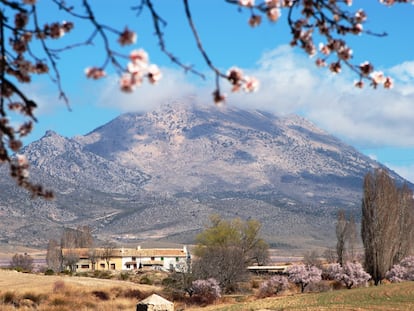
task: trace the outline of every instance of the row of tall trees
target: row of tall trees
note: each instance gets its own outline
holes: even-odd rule
[[[89,226],[80,226],[76,229],[66,228],[63,230],[60,242],[54,239],[49,240],[47,248],[46,261],[48,268],[54,271],[61,271],[65,265],[73,268],[73,267],[79,259],[75,253],[69,253],[63,256],[62,251],[63,248],[75,249],[76,248],[93,248],[94,242],[91,229]]]
[[[361,231],[361,235],[365,253],[365,269],[372,277],[376,285],[378,285],[393,265],[399,262],[413,251],[414,223],[414,204],[413,191],[405,184],[399,188],[394,181],[385,170],[379,169],[369,173],[364,177],[362,208]]]

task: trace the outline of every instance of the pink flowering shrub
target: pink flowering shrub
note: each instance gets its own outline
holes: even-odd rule
[[[279,275],[277,275],[270,278],[271,279],[265,281],[260,285],[258,295],[259,298],[263,298],[268,297],[279,294],[281,292],[287,289],[289,284],[288,281],[287,277]]]
[[[210,278],[206,280],[196,280],[192,282],[192,290],[193,292],[192,297],[194,301],[200,303],[205,304],[209,304],[221,297],[221,290],[219,284],[217,280],[213,278]]]
[[[318,268],[314,266],[296,265],[292,265],[294,266],[290,266],[287,270],[288,274],[288,279],[291,283],[292,282],[301,286],[301,292],[303,293],[305,288],[311,283],[316,283],[321,281],[321,277],[322,271]]]
[[[393,266],[391,270],[387,272],[386,277],[389,281],[394,282],[400,282],[408,280],[409,281],[414,281],[414,256],[409,256],[405,258],[400,262],[400,263]]]
[[[330,279],[340,282],[344,285],[349,289],[355,286],[358,286],[366,283],[371,277],[367,272],[365,272],[361,264],[357,263],[348,262],[342,266],[337,263],[328,265],[328,266],[325,270],[325,275]]]

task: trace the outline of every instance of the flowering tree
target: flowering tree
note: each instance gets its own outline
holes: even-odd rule
[[[326,269],[326,273],[330,279],[338,281],[342,283],[349,289],[353,287],[358,286],[367,282],[371,277],[369,274],[365,272],[361,264],[357,263],[347,262],[342,266],[337,263],[329,265]]]
[[[261,298],[269,297],[275,295],[276,295],[283,291],[287,289],[289,284],[286,276],[276,275],[267,280],[262,283],[261,284],[259,288],[258,295]]]
[[[287,270],[288,276],[288,280],[296,284],[300,284],[302,294],[307,286],[311,283],[316,283],[320,281],[321,281],[321,277],[322,271],[318,268],[314,266],[296,265],[291,265]]]
[[[405,280],[412,281],[414,281],[414,256],[409,256],[405,258],[400,262],[400,263],[393,266],[391,270],[386,273],[386,278],[392,282],[401,282]]]
[[[31,133],[35,119],[35,110],[38,104],[25,93],[23,85],[30,83],[35,75],[49,75],[51,81],[56,84],[59,96],[68,104],[68,100],[61,82],[61,74],[59,70],[59,55],[66,50],[82,47],[102,46],[103,61],[85,69],[86,76],[91,79],[100,79],[106,76],[108,70],[114,70],[119,76],[120,91],[131,92],[145,81],[155,85],[162,75],[157,65],[150,63],[148,53],[143,49],[132,48],[127,54],[118,48],[134,45],[138,37],[132,27],[116,29],[98,19],[89,0],[74,1],[68,0],[50,0],[47,9],[52,16],[54,11],[67,15],[67,21],[44,20],[41,10],[46,10],[35,0],[0,0],[0,162],[8,162],[12,176],[20,186],[28,190],[35,196],[51,198],[53,193],[33,183],[28,178],[28,162],[23,156],[13,157],[12,154],[19,152],[22,146],[21,138]],[[375,70],[371,63],[354,64],[352,61],[353,51],[346,41],[347,36],[366,34],[385,36],[365,30],[363,26],[367,16],[363,9],[352,10],[352,0],[223,0],[226,4],[236,6],[249,13],[248,23],[253,27],[260,26],[263,17],[274,23],[280,20],[281,14],[285,11],[292,36],[291,45],[298,47],[311,56],[315,56],[316,66],[325,67],[335,73],[340,73],[343,66],[349,67],[358,76],[356,87],[362,87],[367,80],[373,88],[382,85],[386,88],[392,87],[392,79]],[[240,69],[235,67],[225,70],[218,68],[205,50],[193,19],[189,0],[182,0],[186,18],[200,54],[215,76],[215,87],[213,93],[215,103],[225,101],[225,95],[221,92],[220,83],[223,79],[230,83],[233,91],[243,90],[250,92],[257,90],[259,82],[253,77],[246,76]],[[175,64],[185,71],[204,78],[204,74],[190,65],[186,65],[173,53],[168,49],[163,33],[168,21],[158,13],[155,0],[140,0],[131,10],[136,11],[138,18],[145,9],[150,14],[161,51]],[[77,23],[88,23],[91,30],[85,41],[59,45],[59,39],[68,36]],[[379,2],[386,5],[410,2],[409,0],[380,0]],[[17,124],[8,121],[12,114],[19,114],[21,122]],[[315,44],[316,40],[322,41],[319,47]]]
[[[193,281],[192,284],[192,291],[194,299],[195,299],[202,303],[211,303],[215,301],[217,299],[221,297],[221,290],[219,284],[217,280],[213,278],[210,278],[206,280],[201,280],[201,279]]]

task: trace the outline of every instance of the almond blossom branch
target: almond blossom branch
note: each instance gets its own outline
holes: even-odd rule
[[[62,87],[60,74],[56,61],[55,62],[56,55],[52,53],[50,49],[48,47],[43,37],[39,37],[40,40],[42,48],[51,64],[56,78],[52,78],[52,79],[56,84],[58,88],[59,92],[59,98],[63,99],[66,104],[66,105],[70,110],[69,101]],[[36,9],[36,5],[33,5],[33,11],[34,21],[36,29],[40,29],[38,21],[38,17]]]
[[[167,50],[163,32],[161,30],[160,24],[167,24],[157,13],[155,9],[151,0],[145,0],[141,6],[135,8],[139,13],[142,9],[142,6],[145,4],[148,8],[151,14],[155,31],[156,36],[158,37],[158,41],[161,51],[174,63],[180,67],[186,72],[190,72],[204,79],[205,79],[205,75],[198,71],[193,68],[193,66],[189,66],[182,63],[174,54]]]
[[[189,7],[188,0],[183,0],[184,5],[185,9],[185,13],[191,30],[196,41],[197,47],[209,68],[215,73],[216,81],[216,88],[213,94],[214,101],[217,103],[222,102],[225,98],[225,96],[221,94],[220,89],[220,85],[219,78],[227,78],[227,76],[214,66],[203,46],[197,30],[194,24],[192,17],[191,11]]]
[[[102,69],[106,67],[109,61],[121,72],[123,71],[123,67],[122,66],[117,60],[110,46],[108,38],[101,24],[99,24],[95,18],[93,11],[90,6],[87,0],[83,0],[83,4],[87,12],[88,16],[88,18],[94,26],[101,37],[104,43],[105,48],[107,56],[107,58],[102,67]]]

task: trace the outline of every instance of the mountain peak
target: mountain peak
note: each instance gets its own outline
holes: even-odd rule
[[[359,214],[363,178],[366,172],[379,165],[350,146],[321,130],[305,119],[295,115],[280,117],[264,111],[242,109],[232,106],[220,108],[179,101],[169,103],[151,112],[123,114],[85,135],[69,139],[49,130],[43,138],[29,145],[25,150],[34,171],[42,182],[55,188],[56,200],[52,203],[38,203],[37,209],[33,209],[30,201],[16,200],[16,194],[7,196],[9,192],[0,192],[10,220],[3,223],[18,224],[22,227],[5,229],[14,240],[25,237],[49,239],[43,229],[52,227],[58,230],[64,225],[74,226],[87,224],[93,227],[97,235],[105,239],[109,237],[123,241],[127,239],[161,238],[190,244],[195,233],[203,227],[210,214],[219,213],[226,217],[255,218],[262,223],[264,236],[272,243],[302,248],[304,242],[327,248],[334,239],[334,225],[337,211],[340,207],[355,215]],[[15,216],[24,214],[29,216],[25,218]]]

